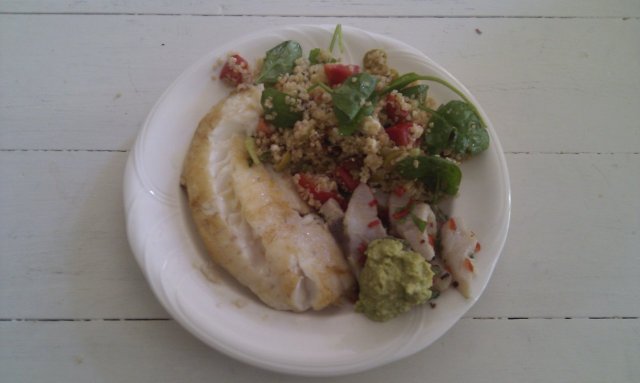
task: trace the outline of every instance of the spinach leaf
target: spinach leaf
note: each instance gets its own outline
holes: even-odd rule
[[[292,110],[291,105],[287,101],[295,98],[273,88],[265,88],[261,97],[261,103],[265,112],[265,120],[272,123],[277,127],[286,128],[292,128],[296,122],[302,119],[302,112]]]
[[[440,84],[446,87],[458,95],[463,101],[467,103],[470,110],[474,112],[478,119],[484,124],[480,115],[474,104],[457,88],[447,81],[435,76],[431,76],[419,75],[413,72],[411,72],[403,75],[394,80],[386,87],[380,91],[381,96],[394,90],[401,90],[414,81],[423,80],[435,82]]]
[[[428,87],[428,85],[422,84],[398,90],[400,93],[409,98],[416,99],[422,104],[426,102]]]
[[[344,81],[343,84],[333,90],[332,95],[334,110],[338,110],[343,113],[352,121],[369,98],[374,92],[377,80],[372,76],[363,72],[351,76]]]
[[[310,51],[309,56],[309,61],[311,65],[327,63],[333,63],[338,62],[330,53],[319,48],[315,48]]]
[[[363,72],[350,76],[339,86],[333,89],[322,83],[316,83],[306,90],[309,92],[318,87],[322,88],[332,96],[333,110],[338,121],[339,129],[339,133],[343,135],[350,135],[354,133],[363,119],[373,113],[379,96],[374,92],[376,87],[377,79],[367,73]]]
[[[309,52],[309,56],[308,58],[311,65],[313,65],[321,63],[319,60],[320,57],[322,52],[320,48],[314,48]]]
[[[462,176],[461,170],[456,164],[441,157],[431,156],[420,155],[404,158],[395,165],[395,170],[403,177],[409,179],[417,179],[424,183],[427,188],[437,196],[441,194],[451,195],[455,195],[458,191]]]
[[[440,154],[446,151],[450,151],[454,154],[464,157],[477,154],[487,149],[489,145],[489,136],[484,124],[474,109],[469,103],[457,100],[453,100],[439,107],[437,111],[428,110],[433,114],[430,126],[430,130],[424,135],[423,146],[426,151],[432,154]]]
[[[267,51],[261,72],[256,81],[258,83],[272,84],[277,82],[279,76],[292,72],[296,60],[302,56],[302,49],[299,43],[295,41],[288,40]]]
[[[412,72],[403,75],[397,78],[386,86],[380,93],[383,95],[390,92],[394,90],[399,90],[405,87],[411,83],[420,80],[426,80],[430,79],[430,76],[422,76]]]
[[[346,136],[351,135],[356,132],[360,124],[364,118],[373,114],[375,102],[366,102],[364,106],[361,108],[353,119],[349,119],[343,112],[334,108],[334,112],[338,120],[339,126],[339,133]]]
[[[366,73],[360,73],[351,76],[344,81],[343,84],[336,88],[331,92],[333,104],[333,108],[339,123],[339,132],[344,135],[348,135],[353,134],[364,117],[372,114],[374,110],[375,98],[374,92],[376,85],[378,79]]]

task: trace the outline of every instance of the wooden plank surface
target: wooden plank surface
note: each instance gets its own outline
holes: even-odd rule
[[[0,263],[0,318],[154,318],[167,316],[154,298],[129,248],[126,236],[122,195],[122,180],[127,153],[89,152],[21,152],[0,152],[0,179],[4,180],[0,192]]]
[[[237,36],[275,26],[306,23],[345,24],[388,35],[414,46],[448,69],[474,93],[494,123],[506,151],[512,185],[512,222],[505,250],[485,294],[466,316],[433,346],[405,360],[368,372],[330,380],[338,382],[422,382],[426,381],[521,382],[640,382],[640,293],[638,253],[640,242],[640,126],[636,114],[640,85],[640,3],[636,0],[541,0],[536,2],[415,0],[382,1],[328,0],[302,3],[294,0],[234,1],[92,1],[0,0],[0,311],[0,380],[15,382],[166,382],[187,381],[282,382],[316,381],[266,372],[230,359],[205,346],[172,321],[153,296],[129,250],[125,234],[121,191],[124,163],[139,128],[154,102],[179,73],[200,56]]]
[[[349,376],[327,379],[315,379],[286,376],[257,369],[223,356],[192,337],[172,321],[0,322],[0,373],[11,382],[196,382],[203,381],[226,382],[293,382],[380,383],[394,381],[422,383],[426,381],[490,383],[501,382],[559,382],[602,383],[635,382],[640,373],[637,357],[640,353],[640,320],[557,319],[553,320],[490,320],[464,319],[432,346],[413,356],[388,366]]]
[[[640,165],[640,155],[626,154],[606,155],[508,154],[507,158],[510,169],[513,193],[512,223],[504,253],[486,293],[467,317],[581,317],[640,316],[637,251],[640,245],[640,201],[640,177],[633,177]],[[0,233],[2,254],[0,272],[0,318],[167,318],[152,296],[129,250],[124,233],[124,219],[121,196],[121,181],[127,152],[0,152],[0,177],[7,186],[0,189]]]
[[[640,147],[640,132],[636,110],[640,84],[640,43],[640,19],[521,19],[503,18],[481,19],[419,19],[334,18],[218,17],[19,15],[0,15],[0,44],[3,48],[0,71],[0,149],[92,149],[125,150],[130,147],[149,110],[166,87],[195,60],[211,49],[241,34],[279,25],[295,23],[343,23],[392,36],[420,49],[449,70],[472,90],[494,123],[506,151],[525,152],[637,152]]]
[[[186,2],[142,0],[128,1],[99,0],[95,1],[79,1],[71,0],[57,1],[35,0],[1,0],[0,5],[0,12],[59,13],[115,13],[160,14],[238,15],[335,16],[498,16],[597,17],[623,17],[640,16],[640,6],[636,0],[613,0],[604,2],[597,0],[547,0],[516,2],[507,0],[487,1],[460,0],[456,1],[438,0],[398,0],[394,1],[376,0],[371,1],[343,0],[306,1],[286,0],[242,1],[220,0],[193,0]]]

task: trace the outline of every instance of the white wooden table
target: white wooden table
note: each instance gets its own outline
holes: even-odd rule
[[[449,70],[471,89],[490,116],[504,145],[512,182],[512,223],[506,247],[488,289],[474,308],[439,341],[411,358],[368,372],[331,380],[338,382],[640,382],[640,1],[630,0],[450,1],[318,1],[309,4],[292,0],[230,1],[87,1],[1,0],[0,5],[0,381],[5,382],[295,382],[307,380],[268,372],[239,363],[205,346],[175,323],[155,300],[131,254],[125,236],[122,197],[123,167],[130,147],[145,116],[165,88],[189,64],[218,45],[237,36],[271,26],[298,23],[342,23],[386,34],[417,47]]]

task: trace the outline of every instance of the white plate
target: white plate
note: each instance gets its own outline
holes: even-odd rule
[[[228,94],[228,89],[218,81],[211,81],[213,63],[229,51],[237,51],[251,63],[276,44],[289,39],[299,41],[306,54],[311,48],[328,46],[334,25],[314,26],[303,25],[268,30],[234,41],[211,52],[187,69],[161,97],[147,118],[128,159],[124,183],[125,205],[129,240],[136,258],[158,299],[175,319],[202,341],[228,355],[256,366],[281,372],[313,376],[339,375],[367,370],[408,356],[428,346],[440,337],[472,306],[487,284],[506,239],[510,212],[510,190],[506,164],[498,138],[486,114],[462,84],[421,52],[396,40],[350,27],[343,27],[345,50],[343,62],[360,63],[365,52],[373,47],[387,50],[390,65],[402,73],[410,71],[438,76],[451,82],[474,102],[487,123],[491,138],[490,149],[462,165],[463,179],[459,196],[451,205],[451,212],[464,217],[467,225],[476,232],[483,247],[477,258],[477,276],[473,282],[474,299],[465,300],[455,289],[446,292],[438,299],[436,310],[427,305],[384,324],[373,322],[354,312],[352,306],[299,314],[275,311],[260,303],[251,293],[210,263],[193,227],[184,194],[179,186],[179,177],[184,157],[196,126],[211,106]],[[437,84],[430,84],[430,95],[441,103],[456,97],[453,93]]]

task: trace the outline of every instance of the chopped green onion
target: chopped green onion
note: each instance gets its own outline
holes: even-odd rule
[[[427,222],[421,219],[415,215],[413,214],[411,214],[412,219],[414,224],[417,226],[420,231],[420,232],[424,232],[426,228],[427,224]]]
[[[251,159],[253,164],[260,164],[261,162],[257,154],[257,150],[254,138],[250,136],[248,136],[245,140],[245,147]]]

